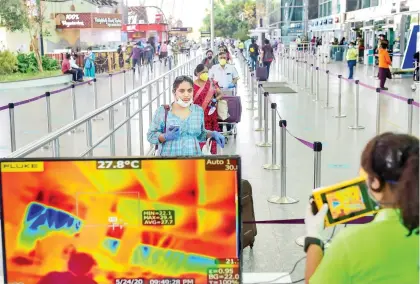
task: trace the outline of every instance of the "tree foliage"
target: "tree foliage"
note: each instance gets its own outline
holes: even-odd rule
[[[214,13],[214,23],[215,37],[224,37],[237,38],[245,41],[248,37],[248,31],[253,28],[254,28],[256,23],[255,10],[256,5],[254,0],[234,0],[226,4],[219,1],[215,2]],[[210,14],[208,14],[203,21],[202,31],[210,31]]]
[[[22,0],[0,0],[0,26],[4,26],[8,30],[12,32],[19,31],[28,31],[31,48],[34,53],[38,66],[39,71],[43,72],[42,59],[38,45],[37,36],[46,33],[43,29],[44,24],[47,23],[45,16],[45,3],[43,3],[39,0],[36,1],[36,3]]]

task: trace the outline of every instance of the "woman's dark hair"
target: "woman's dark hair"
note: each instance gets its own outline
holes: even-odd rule
[[[408,236],[415,234],[419,235],[419,140],[413,136],[404,134],[384,133],[370,140],[362,153],[361,162],[361,167],[365,170],[369,177],[368,183],[372,183],[373,176],[380,181],[380,188],[376,190],[372,189],[374,191],[380,192],[385,184],[389,184],[396,197],[396,205],[400,210],[403,225],[408,229]]]
[[[388,47],[388,42],[386,42],[382,41],[381,44],[381,48],[383,49],[387,49]]]
[[[264,42],[266,44],[270,44],[270,41],[267,39],[265,39]]]
[[[186,82],[190,83],[192,87],[194,83],[192,78],[189,76],[183,75],[175,78],[173,85],[173,90],[174,94],[175,92],[178,88],[181,83]]]
[[[65,56],[66,59],[70,59],[71,57],[70,53],[66,53]]]
[[[207,56],[209,53],[213,54],[213,51],[211,50],[207,50],[206,53]]]
[[[203,64],[198,64],[195,69],[194,71],[194,75],[196,76],[205,69],[205,65]]]

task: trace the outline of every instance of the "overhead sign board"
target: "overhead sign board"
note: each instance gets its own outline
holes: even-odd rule
[[[176,28],[172,28],[171,31],[172,32],[192,32],[192,28],[190,27],[174,27]]]
[[[92,13],[59,13],[55,15],[56,27],[58,29],[72,29],[95,28],[121,28],[122,24],[122,18],[121,14]]]

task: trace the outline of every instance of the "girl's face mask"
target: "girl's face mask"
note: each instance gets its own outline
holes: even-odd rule
[[[205,81],[209,80],[208,79],[208,74],[206,71],[205,73],[201,73],[199,76],[200,80]]]

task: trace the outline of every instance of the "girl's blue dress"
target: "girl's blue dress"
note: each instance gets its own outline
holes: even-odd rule
[[[85,57],[84,71],[84,76],[87,77],[95,78],[95,67],[94,63],[95,59],[95,54],[92,52],[91,54]]]

